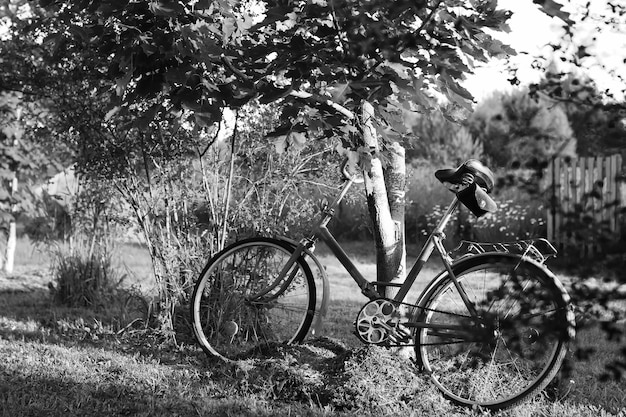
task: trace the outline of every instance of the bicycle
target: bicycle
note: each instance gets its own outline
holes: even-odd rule
[[[461,203],[478,216],[496,210],[496,204],[488,194],[494,187],[494,174],[479,161],[469,160],[455,169],[438,170],[434,175],[454,192],[454,198],[426,242],[402,284],[368,281],[358,270],[327,228],[336,208],[352,185],[363,180],[349,173],[345,162],[342,169],[346,182],[333,202],[326,206],[310,237],[298,242],[284,238],[257,237],[236,242],[215,255],[202,271],[193,291],[191,309],[193,328],[198,343],[207,354],[229,361],[243,357],[260,344],[281,341],[300,343],[313,325],[313,333],[318,329],[327,308],[329,285],[323,266],[313,253],[316,241],[323,240],[369,300],[360,310],[355,321],[355,334],[365,343],[386,346],[414,346],[416,368],[427,373],[446,398],[458,404],[496,410],[509,408],[543,390],[557,373],[575,335],[574,315],[565,288],[545,264],[546,259],[557,254],[555,248],[545,239],[489,244],[463,241],[457,250],[463,254],[454,261],[444,247],[444,229]],[[434,251],[439,253],[445,269],[429,282],[414,303],[406,303],[405,299],[421,270]],[[322,273],[322,303],[317,307],[315,281],[309,261]],[[377,288],[391,287],[398,291],[393,298],[382,297]]]

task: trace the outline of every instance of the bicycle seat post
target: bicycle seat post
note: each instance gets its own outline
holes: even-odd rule
[[[318,228],[322,227],[326,227],[334,215],[336,208],[343,199],[354,182],[353,178],[347,178],[340,193],[336,196],[334,200],[323,209],[322,213],[322,217],[318,225]]]

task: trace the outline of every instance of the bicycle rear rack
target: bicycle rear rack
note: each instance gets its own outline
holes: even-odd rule
[[[459,245],[448,253],[451,258],[457,260],[467,256],[485,253],[494,253],[492,252],[519,254],[523,256],[527,256],[536,261],[543,264],[551,257],[556,257],[557,251],[549,241],[543,238],[533,239],[510,242],[494,243],[466,241],[466,240],[461,241]]]

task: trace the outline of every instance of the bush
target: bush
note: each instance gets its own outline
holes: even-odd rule
[[[546,211],[542,203],[522,203],[511,200],[505,200],[498,203],[498,211],[494,213],[489,213],[479,219],[473,218],[470,224],[472,238],[479,241],[493,242],[512,241],[543,237],[547,236],[546,220],[545,219]]]
[[[469,214],[467,209],[461,208],[448,225],[446,232],[449,244],[456,245],[460,240],[465,239],[483,242],[503,242],[545,237],[547,232],[545,217],[546,212],[542,203],[531,202],[519,202],[509,199],[498,202],[498,210],[493,213],[489,213],[479,218]],[[448,206],[437,205],[426,216],[420,232],[424,238],[433,230]]]
[[[59,246],[53,255],[52,270],[55,283],[53,292],[56,302],[72,307],[91,307],[103,302],[116,291],[123,278],[119,277],[112,264],[111,252],[102,246],[93,247],[83,238],[79,238],[78,242],[74,241],[70,244]]]
[[[436,221],[440,218],[442,212],[438,211],[441,207],[445,208],[452,200],[453,194],[435,178],[434,173],[436,170],[443,167],[442,165],[435,165],[425,161],[420,161],[414,160],[407,170],[407,185],[405,223],[406,241],[412,243],[423,243],[428,233],[423,232],[432,230],[435,223],[429,228],[429,222]]]

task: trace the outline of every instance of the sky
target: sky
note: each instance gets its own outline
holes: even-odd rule
[[[522,85],[539,81],[542,72],[531,68],[533,57],[552,50],[545,46],[552,41],[556,41],[564,35],[559,19],[551,18],[539,11],[538,7],[530,0],[499,0],[499,7],[512,10],[513,14],[509,21],[510,34],[498,34],[497,38],[512,46],[519,54],[510,60],[519,68],[517,75]],[[626,16],[622,25],[617,32],[604,30],[600,33],[591,23],[577,29],[574,41],[581,44],[589,43],[592,37],[596,36],[595,46],[589,50],[594,55],[584,73],[595,81],[601,90],[608,88],[618,97],[624,98],[622,90],[625,86],[613,76],[608,75],[607,70],[601,68],[600,63],[610,70],[620,74],[626,80],[626,66],[624,62],[626,55]],[[511,85],[507,80],[508,76],[503,60],[495,60],[476,70],[475,75],[469,76],[465,86],[478,100],[489,95],[495,90],[511,90]],[[576,4],[585,4],[587,0],[565,0],[567,11],[573,11]],[[595,10],[602,9],[607,0],[594,0],[590,3]]]

